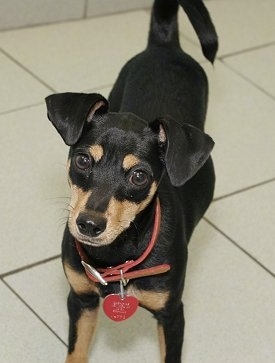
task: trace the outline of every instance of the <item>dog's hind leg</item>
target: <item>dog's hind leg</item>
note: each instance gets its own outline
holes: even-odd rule
[[[77,295],[72,289],[68,297],[68,310],[70,319],[69,336],[69,340],[68,353],[66,363],[87,363],[89,350],[96,326],[98,309],[99,299],[98,295],[94,294],[87,294]]]

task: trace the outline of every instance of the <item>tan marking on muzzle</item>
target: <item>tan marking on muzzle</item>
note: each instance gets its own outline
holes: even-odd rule
[[[92,145],[89,149],[89,151],[95,162],[96,162],[100,161],[103,156],[104,152],[103,147],[101,145],[95,144],[97,145]]]
[[[69,172],[71,164],[71,159],[68,159],[67,162],[66,168],[67,170],[68,175],[69,173]]]
[[[86,205],[92,193],[91,191],[84,191],[76,185],[72,184],[71,187],[71,193],[70,212],[68,222],[69,228],[71,232],[74,236],[77,236],[78,232],[78,230],[76,226],[76,220],[80,213],[85,211],[86,207]]]
[[[75,185],[72,185],[71,192],[72,192],[71,199],[71,206],[74,210],[75,214],[77,211],[77,215],[85,210],[85,207],[92,193],[92,191],[83,191],[82,189]]]
[[[134,155],[133,154],[129,154],[124,157],[122,165],[123,167],[126,171],[139,164],[140,163],[140,159]]]
[[[105,218],[107,219],[107,224],[105,232],[101,236],[103,244],[109,244],[120,234],[129,227],[131,223],[140,212],[145,209],[152,199],[157,189],[155,181],[151,186],[149,193],[145,200],[138,204],[127,200],[119,201],[113,197],[111,198],[105,214]]]

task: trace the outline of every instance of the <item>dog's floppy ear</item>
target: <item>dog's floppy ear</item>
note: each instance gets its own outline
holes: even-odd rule
[[[214,142],[211,137],[192,125],[186,124],[180,124],[170,118],[164,118],[162,119],[158,119],[151,123],[150,126],[153,131],[158,133],[158,139],[162,150],[164,150],[164,158],[166,169],[172,185],[175,186],[181,186],[197,172],[201,168],[208,158],[211,151],[214,145]]]
[[[75,144],[81,136],[85,123],[90,123],[95,113],[105,113],[108,109],[108,103],[106,99],[99,94],[94,93],[90,94],[78,93],[60,93],[51,95],[46,98],[46,102],[48,117],[55,127],[63,139],[66,144],[70,146]]]

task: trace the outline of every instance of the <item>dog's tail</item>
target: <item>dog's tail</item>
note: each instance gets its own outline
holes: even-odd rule
[[[213,64],[218,48],[218,37],[210,16],[202,0],[155,0],[152,9],[150,30],[149,35],[148,45],[160,44],[170,44],[179,45],[179,38],[177,18],[177,14],[179,5],[183,8],[187,15],[199,39],[204,56]]]

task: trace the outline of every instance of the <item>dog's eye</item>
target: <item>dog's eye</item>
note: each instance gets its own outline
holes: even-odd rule
[[[86,170],[90,168],[91,164],[91,159],[89,155],[84,153],[79,153],[75,158],[75,164],[78,169],[82,170]]]
[[[145,172],[141,170],[134,170],[129,179],[130,183],[136,186],[140,187],[144,187],[148,184],[149,180],[148,174]]]

